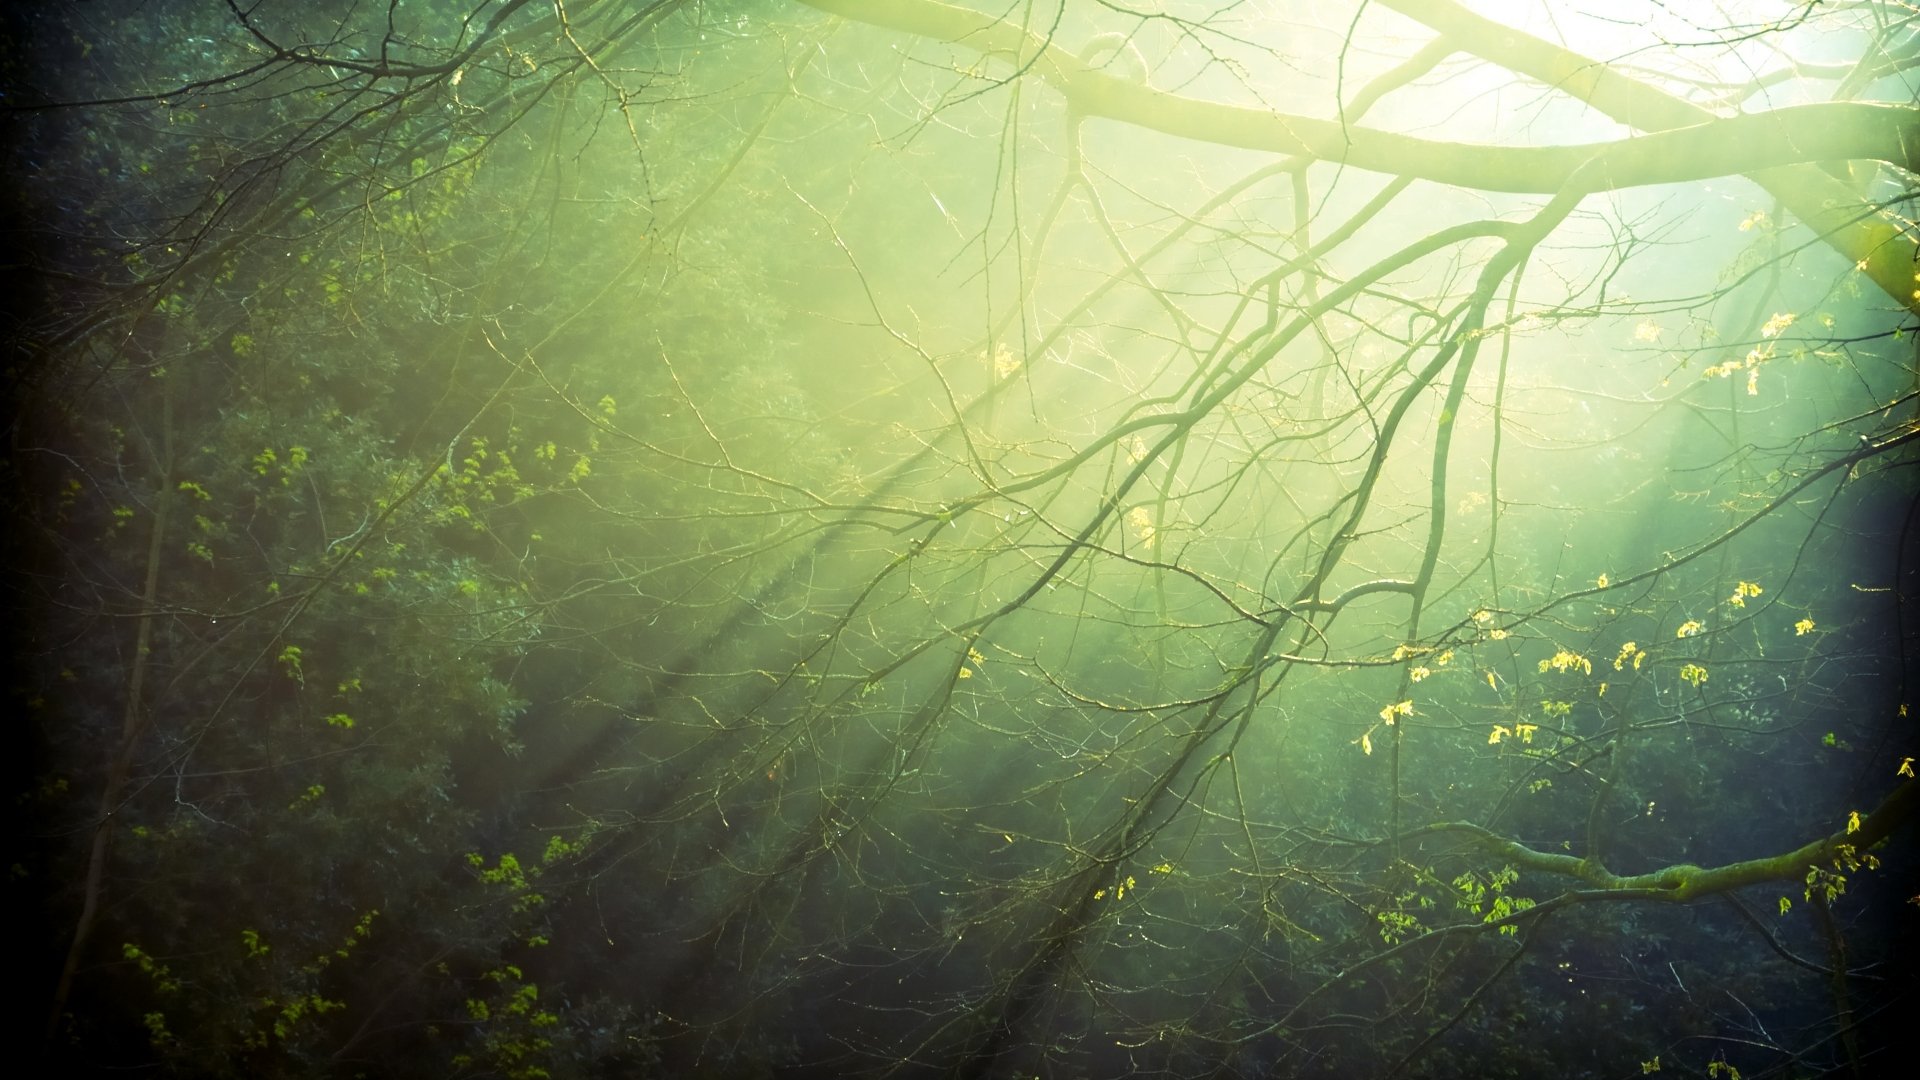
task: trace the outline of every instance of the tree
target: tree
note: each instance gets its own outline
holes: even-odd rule
[[[1894,5],[1753,5],[1701,25],[1655,5],[1619,23],[1560,8],[1403,0],[1347,5],[954,5],[931,0],[532,5],[42,9],[15,22],[10,116],[35,303],[19,317],[10,498],[18,521],[19,698],[41,751],[18,779],[39,828],[14,877],[48,912],[49,1059],[71,1067],[510,1074],[1423,1075],[1858,1074],[1887,1068],[1910,975],[1883,961],[1912,940],[1914,737],[1907,720],[1915,425],[1914,24]]]

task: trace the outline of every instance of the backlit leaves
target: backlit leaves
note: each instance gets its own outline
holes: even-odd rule
[[[1544,674],[1550,670],[1561,673],[1565,673],[1576,670],[1589,676],[1592,672],[1592,663],[1588,658],[1565,649],[1560,649],[1550,658],[1541,660],[1538,665],[1538,672]]]
[[[1510,727],[1502,725],[1496,725],[1489,734],[1488,745],[1499,745],[1505,738],[1512,737],[1518,738],[1523,743],[1531,744],[1534,736],[1538,729],[1538,724],[1519,722]]]
[[[289,645],[284,647],[278,656],[277,660],[287,677],[297,682],[304,684],[304,675],[302,665],[302,651],[299,646]]]
[[[1022,366],[1022,360],[1011,351],[1005,344],[1001,343],[995,346],[991,357],[993,374],[996,381],[1010,377],[1019,371]]]
[[[1127,522],[1134,532],[1140,544],[1144,547],[1152,547],[1157,533],[1150,511],[1144,507],[1135,507],[1127,514]]]

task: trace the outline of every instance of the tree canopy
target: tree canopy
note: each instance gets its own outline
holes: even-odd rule
[[[1920,292],[1920,23],[1905,4],[1572,4],[1541,1],[660,0],[98,3],[10,10],[2,90],[11,149],[8,508],[17,831],[11,899],[37,915],[27,1035],[59,1074],[573,1076],[1872,1076],[1898,1068],[1920,900],[1912,721]]]

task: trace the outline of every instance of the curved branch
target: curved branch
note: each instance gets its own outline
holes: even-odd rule
[[[1381,578],[1360,583],[1348,588],[1330,600],[1318,600],[1305,597],[1295,601],[1291,606],[1295,611],[1316,612],[1336,612],[1350,602],[1363,596],[1383,592],[1412,593],[1416,587],[1414,582],[1396,579]]]
[[[1382,5],[1429,27],[1462,50],[1572,96],[1614,120],[1643,131],[1660,131],[1702,124],[1717,118],[1710,110],[1627,76],[1610,65],[1478,15],[1450,0],[1380,0]],[[1913,313],[1920,314],[1920,299],[1913,296],[1913,267],[1920,258],[1920,247],[1900,223],[1864,201],[1845,184],[1813,167],[1791,167],[1763,172],[1750,178],[1781,202],[1843,256],[1856,263],[1879,287]]]
[[[1077,112],[1223,146],[1304,155],[1360,168],[1488,191],[1555,194],[1582,167],[1585,186],[1594,191],[1749,174],[1906,308],[1920,315],[1920,300],[1912,295],[1912,264],[1917,245],[1897,225],[1819,169],[1795,167],[1826,161],[1877,160],[1920,173],[1920,110],[1904,106],[1829,101],[1725,118],[1622,75],[1606,65],[1474,15],[1444,0],[1399,0],[1388,5],[1446,34],[1463,49],[1567,91],[1619,120],[1655,133],[1604,143],[1543,147],[1505,147],[1430,140],[1256,108],[1191,99],[1106,74],[1015,23],[931,0],[799,0],[806,5],[861,22],[956,44],[991,56],[1012,57],[1058,90]]]
[[[1513,862],[1519,868],[1580,879],[1605,894],[1681,902],[1717,895],[1762,882],[1803,880],[1809,868],[1824,866],[1870,847],[1897,831],[1920,805],[1920,780],[1909,779],[1886,797],[1871,813],[1860,816],[1857,828],[1844,829],[1787,852],[1709,868],[1682,863],[1637,875],[1619,876],[1606,869],[1597,859],[1539,851],[1469,822],[1442,822],[1423,827],[1409,836],[1452,833],[1465,835],[1481,848]]]
[[[1432,140],[1253,107],[1193,99],[1108,74],[1014,23],[929,0],[800,0],[807,5],[868,23],[950,42],[991,55],[1032,58],[1023,65],[1057,89],[1079,114],[1106,118],[1184,138],[1244,149],[1303,155],[1371,171],[1415,177],[1478,190],[1542,194],[1559,193],[1573,174],[1597,157],[1606,160],[1590,191],[1700,180],[1800,163],[1871,158],[1920,172],[1920,111],[1900,106],[1850,102],[1814,103],[1725,118],[1709,117],[1647,135],[1599,143],[1535,147],[1512,147]]]
[[[1832,979],[1834,970],[1800,956],[1788,949],[1772,928],[1763,921],[1735,894],[1725,894],[1722,898],[1755,929],[1765,943],[1778,955],[1793,965]],[[1868,974],[1861,971],[1847,971],[1843,974],[1849,978],[1877,981],[1884,981],[1882,977]]]

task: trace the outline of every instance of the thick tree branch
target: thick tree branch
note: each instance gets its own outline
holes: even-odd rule
[[[1680,902],[1726,893],[1746,886],[1771,881],[1802,881],[1810,868],[1827,866],[1851,852],[1863,851],[1891,835],[1920,807],[1920,781],[1910,779],[1894,790],[1869,814],[1861,815],[1856,829],[1844,829],[1780,854],[1708,868],[1683,863],[1642,874],[1623,876],[1610,872],[1596,858],[1541,852],[1469,822],[1439,822],[1409,834],[1461,834],[1470,838],[1483,849],[1512,862],[1517,868],[1575,878],[1605,892]]]
[[[1439,32],[1458,48],[1570,95],[1615,120],[1641,131],[1660,131],[1693,127],[1719,119],[1712,111],[1620,73],[1607,64],[1473,13],[1450,0],[1380,0],[1381,4]],[[1884,291],[1913,313],[1920,314],[1920,297],[1916,297],[1914,276],[1920,248],[1901,222],[1860,199],[1847,185],[1810,165],[1766,170],[1750,177],[1843,255],[1857,264]],[[1914,146],[1911,126],[1901,126],[1908,146]]]
[[[1829,101],[1725,118],[1627,78],[1602,64],[1435,0],[1399,0],[1391,6],[1455,38],[1464,49],[1565,90],[1618,120],[1654,133],[1605,143],[1536,147],[1506,147],[1431,140],[1262,109],[1187,98],[1093,68],[1050,40],[1009,21],[931,0],[800,0],[809,6],[869,24],[952,43],[1013,63],[1053,85],[1082,116],[1098,116],[1181,137],[1237,148],[1305,155],[1358,168],[1488,191],[1555,194],[1580,170],[1582,182],[1594,191],[1750,174],[1905,307],[1920,315],[1920,300],[1913,297],[1913,242],[1899,226],[1809,163],[1866,159],[1920,172],[1920,109],[1880,104]]]
[[[1888,105],[1839,101],[1783,108],[1721,119],[1673,98],[1650,135],[1601,143],[1535,147],[1512,147],[1431,140],[1257,108],[1187,98],[1092,67],[1040,35],[992,16],[927,0],[801,0],[808,5],[871,24],[947,41],[1017,63],[1057,88],[1079,112],[1217,145],[1310,156],[1372,171],[1411,176],[1481,190],[1545,194],[1559,193],[1575,171],[1599,156],[1607,160],[1592,191],[1700,180],[1793,164],[1834,160],[1875,159],[1920,172],[1920,110]],[[1523,37],[1488,23],[1511,39]]]

